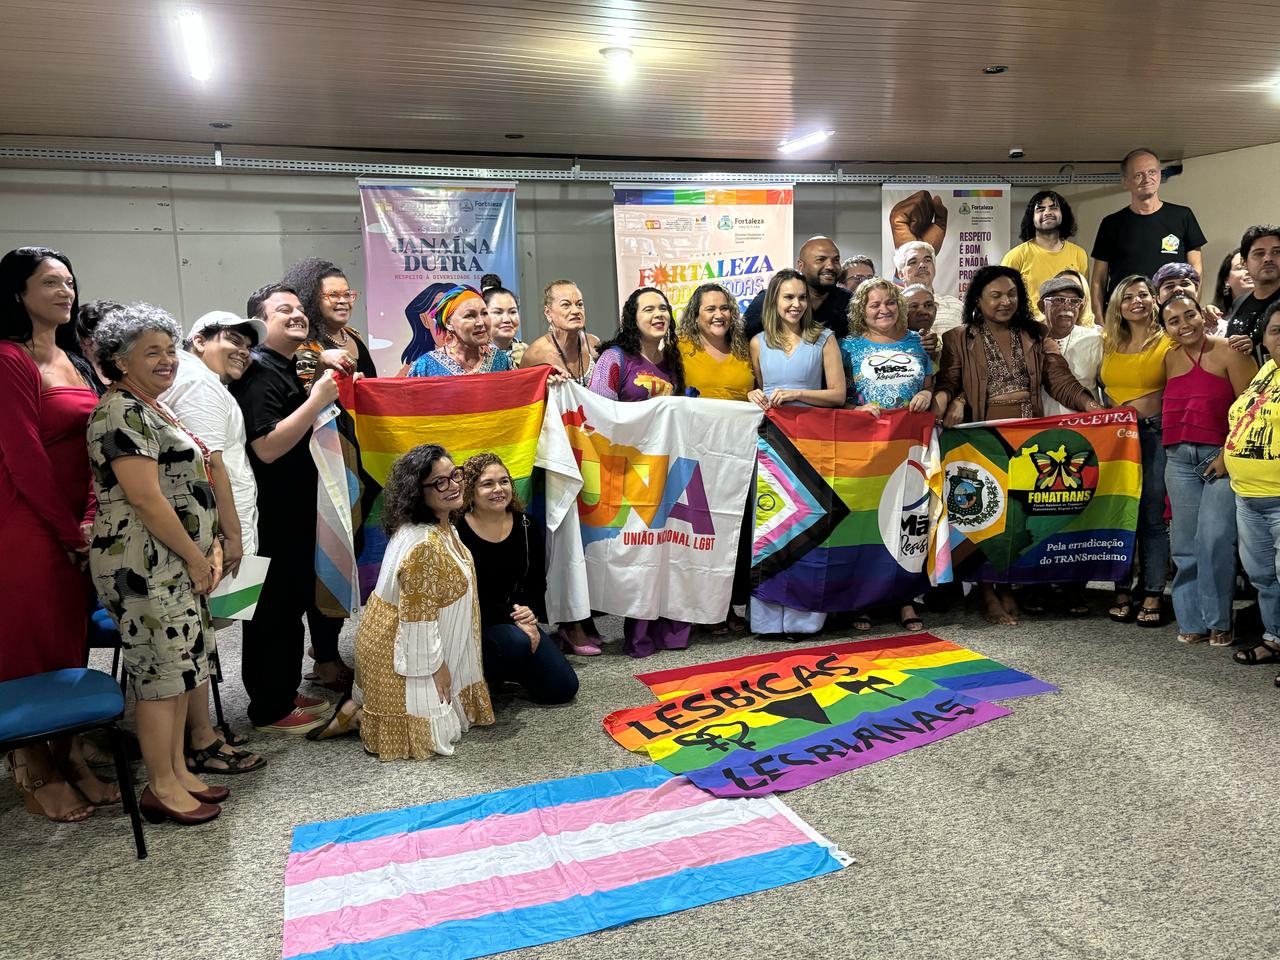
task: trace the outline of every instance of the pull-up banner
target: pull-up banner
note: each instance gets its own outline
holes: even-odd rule
[[[936,249],[936,274],[931,284],[935,294],[963,299],[973,276],[981,267],[991,263],[998,264],[1009,248],[1010,218],[1010,186],[1006,184],[938,183],[912,184],[884,183],[882,190],[882,252],[886,277],[894,275],[894,250],[913,240],[925,240]],[[912,278],[899,275],[897,279],[909,282]]]
[[[614,184],[614,225],[619,305],[638,287],[652,286],[662,290],[671,303],[677,322],[694,289],[705,282],[718,282],[734,296],[743,310],[766,285],[776,270],[793,263],[793,184],[783,184],[736,189],[693,184],[679,186]]]
[[[519,295],[515,241],[515,182],[447,182],[358,180],[362,211],[362,229],[366,268],[366,305],[370,347],[375,364],[384,376],[392,376],[418,355],[432,349],[421,331],[431,332],[425,313],[431,299],[428,289],[433,284],[465,284],[477,287],[482,276],[491,272],[500,276],[505,287]],[[407,358],[405,351],[412,343],[414,356]]]

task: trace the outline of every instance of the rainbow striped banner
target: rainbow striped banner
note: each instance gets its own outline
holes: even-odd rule
[[[989,699],[1048,692],[1057,688],[958,646],[923,633],[917,636],[784,651],[639,676],[662,699],[659,703],[615,712],[604,719],[605,729],[621,746],[689,779],[717,797],[757,796],[795,789],[935,741],[1011,713]]]
[[[734,801],[714,798],[685,780],[650,766],[546,782],[499,792],[296,828],[285,874],[283,957],[287,960],[377,960],[393,957],[473,958],[555,941],[827,874],[850,864],[851,859],[823,838],[776,797]]]
[[[887,410],[878,417],[866,412],[793,406],[772,409],[761,425],[757,453],[756,521],[752,555],[753,596],[809,612],[852,610],[911,598],[929,586],[926,568],[931,508],[937,503],[931,496],[931,480],[938,472],[933,415]]]
[[[1128,575],[1133,554],[1141,480],[1141,456],[1135,411],[1127,408],[1061,416],[970,425],[941,432],[944,514],[934,531],[933,567],[944,576],[948,563],[955,578],[1013,583],[1116,581]]]
[[[468,376],[403,379],[386,378],[343,381],[341,401],[354,418],[365,472],[384,485],[393,461],[419,444],[434,443],[444,446],[458,464],[477,452],[495,451],[510,470],[517,494],[528,504],[532,491],[532,478],[547,399],[548,366],[524,370]],[[381,497],[364,523],[365,543],[359,560],[361,596],[367,598],[375,583],[387,541],[381,526]]]

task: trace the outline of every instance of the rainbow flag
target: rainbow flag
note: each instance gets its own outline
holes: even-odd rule
[[[912,637],[789,650],[640,676],[661,699],[660,703],[615,712],[604,719],[605,729],[619,744],[719,797],[752,796],[792,790],[906,751],[1011,713],[989,699],[1052,691],[1056,688],[955,645],[925,634]]]
[[[839,611],[910,599],[929,585],[926,560],[929,544],[932,478],[938,471],[933,415],[888,410],[878,417],[865,412],[792,406],[772,409],[762,423],[757,448],[756,516],[752,555],[753,595],[764,600],[809,611]]]
[[[364,470],[383,486],[393,461],[419,444],[434,443],[444,446],[458,464],[477,452],[495,451],[510,470],[517,494],[528,504],[532,491],[532,477],[547,398],[547,378],[552,368],[538,367],[525,370],[467,376],[402,379],[384,378],[343,381],[341,402],[354,417]],[[365,599],[374,586],[387,541],[381,527],[381,501],[379,497],[364,524],[364,548],[359,559],[361,595]]]
[[[1135,411],[1126,408],[1054,417],[975,424],[942,431],[940,443],[943,463],[943,516],[935,531],[934,562],[937,569],[949,561],[954,576],[967,580],[1024,583],[1121,580],[1128,575],[1134,547],[1141,482],[1141,457]]]
[[[551,781],[494,793],[296,828],[285,874],[283,957],[287,960],[381,960],[392,957],[473,958],[559,940],[827,874],[852,862],[776,797],[731,801],[712,797],[685,780],[650,766]]]

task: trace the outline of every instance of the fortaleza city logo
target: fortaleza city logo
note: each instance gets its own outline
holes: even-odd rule
[[[577,503],[583,546],[622,536],[624,546],[653,546],[669,544],[706,552],[715,548],[715,531],[699,461],[689,458],[645,453],[630,445],[616,444],[589,423],[582,405],[561,415],[583,482]],[[634,514],[643,524],[645,529],[623,529]],[[681,526],[668,526],[677,521]]]
[[[988,471],[977,464],[969,462],[958,462],[949,466],[947,473],[946,506],[950,522],[967,532],[975,532],[990,526],[1003,512],[1004,507],[1003,496],[1000,485]]]
[[[1009,489],[1012,496],[1025,496],[1028,512],[1034,515],[1078,514],[1086,508],[1094,496],[1098,480],[1098,461],[1094,450],[1081,434],[1068,429],[1053,429],[1035,435],[1019,445],[1018,456],[1010,458]]]
[[[733,229],[733,223],[732,218],[726,214],[721,216],[718,222],[718,230],[728,231]]]

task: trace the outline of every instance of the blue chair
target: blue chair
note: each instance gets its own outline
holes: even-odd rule
[[[114,678],[100,671],[84,668],[66,668],[0,683],[0,753],[22,748],[56,737],[105,727],[109,734],[123,806],[131,818],[138,860],[147,856],[140,815],[122,732],[117,724],[124,712],[124,697]]]

